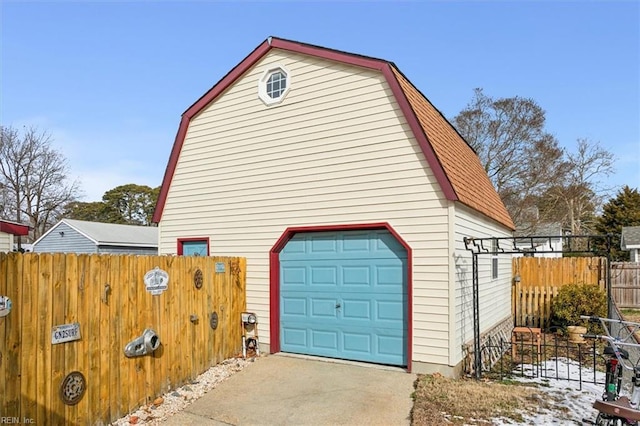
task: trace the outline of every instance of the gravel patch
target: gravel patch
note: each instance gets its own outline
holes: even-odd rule
[[[160,425],[164,420],[178,412],[183,410],[190,404],[234,374],[240,371],[253,362],[256,358],[232,358],[224,361],[203,373],[190,383],[176,389],[171,390],[162,396],[155,399],[151,404],[142,406],[138,410],[110,424],[114,426],[142,425]]]

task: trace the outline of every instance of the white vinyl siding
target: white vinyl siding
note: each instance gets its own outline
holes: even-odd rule
[[[13,251],[13,235],[4,232],[0,232],[0,252],[9,252]]]
[[[161,255],[176,253],[177,238],[210,237],[210,254],[247,257],[247,309],[258,314],[260,341],[269,344],[269,251],[287,227],[388,222],[413,249],[413,360],[447,365],[449,358],[449,300],[448,243],[450,239],[446,201],[382,74],[373,71],[294,54],[273,50],[191,121],[174,174],[159,227]],[[289,72],[290,91],[283,103],[267,107],[257,96],[257,82],[264,70],[275,64],[282,64]]]
[[[470,251],[466,250],[463,240],[464,237],[486,238],[497,237],[508,237],[512,235],[508,229],[458,203],[455,210],[455,261],[456,335],[458,339],[454,347],[456,351],[454,360],[458,362],[462,359],[462,345],[470,342],[473,338],[473,299],[472,276],[472,256]],[[481,333],[489,329],[500,321],[511,315],[511,254],[498,255],[498,279],[492,279],[492,254],[478,255],[478,273],[480,297],[479,302],[480,311],[479,313]],[[490,243],[486,248],[491,249]]]

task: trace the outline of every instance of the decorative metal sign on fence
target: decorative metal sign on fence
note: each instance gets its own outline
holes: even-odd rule
[[[144,276],[144,281],[147,291],[154,295],[159,295],[168,289],[169,277],[168,273],[158,267],[157,267],[152,270],[148,271]]]
[[[216,262],[215,265],[215,272],[218,273],[224,273],[225,271],[225,263],[221,262]]]
[[[75,371],[70,373],[65,377],[60,386],[60,397],[66,405],[75,405],[80,402],[86,390],[86,381],[84,376],[80,371]]]
[[[12,303],[10,299],[6,296],[0,296],[0,317],[4,317],[8,315],[11,310],[12,306]]]
[[[52,330],[52,344],[56,344],[73,341],[81,339],[80,328],[80,323],[71,323],[62,325],[54,326]]]

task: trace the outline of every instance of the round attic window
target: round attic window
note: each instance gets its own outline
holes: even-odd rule
[[[258,93],[261,100],[267,105],[276,104],[282,102],[289,90],[290,86],[290,73],[282,66],[276,66],[268,69],[263,73],[259,81]]]

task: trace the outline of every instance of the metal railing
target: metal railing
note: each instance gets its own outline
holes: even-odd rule
[[[539,345],[533,339],[516,341],[515,343],[501,339],[488,340],[482,348],[484,359],[490,358],[484,354],[499,352],[503,354],[492,366],[483,366],[481,377],[499,380],[504,380],[516,377],[533,379],[540,378],[571,381],[580,383],[578,388],[582,389],[582,383],[604,384],[604,379],[596,373],[603,370],[603,359],[597,355],[602,352],[602,344],[594,340],[588,340],[583,343],[572,343],[564,336],[557,334],[549,334],[541,333]]]

